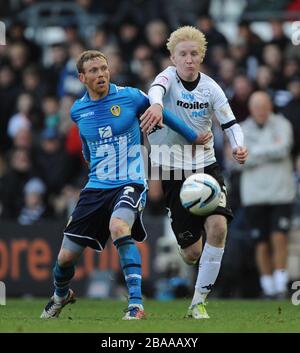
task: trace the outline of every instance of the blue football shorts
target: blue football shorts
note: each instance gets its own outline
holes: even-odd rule
[[[147,188],[143,185],[132,183],[121,187],[110,189],[82,189],[79,200],[72,214],[64,231],[64,235],[77,244],[84,247],[88,246],[98,251],[102,251],[110,235],[109,226],[110,220],[112,216],[120,218],[124,220],[132,227],[131,231],[133,239],[139,242],[145,241],[147,235],[142,220],[142,215],[146,202]]]

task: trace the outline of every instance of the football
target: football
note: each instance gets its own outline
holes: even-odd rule
[[[221,189],[219,184],[213,176],[203,173],[198,173],[190,176],[185,180],[181,188],[180,193],[180,199],[183,206],[185,208],[193,214],[196,215],[203,216],[208,214],[215,210],[215,209],[219,204],[221,196]]]

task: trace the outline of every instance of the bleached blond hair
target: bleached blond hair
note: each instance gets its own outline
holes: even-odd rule
[[[201,60],[203,60],[206,52],[207,46],[207,42],[204,34],[199,30],[195,27],[191,26],[183,26],[172,32],[170,36],[167,41],[167,47],[171,54],[172,55],[174,54],[175,48],[177,44],[183,41],[194,41],[198,43],[198,50],[201,57]]]

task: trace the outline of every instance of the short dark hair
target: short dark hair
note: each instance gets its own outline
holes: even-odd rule
[[[76,66],[77,66],[78,73],[82,73],[84,72],[83,65],[86,62],[95,58],[103,58],[107,63],[107,57],[101,52],[97,50],[89,50],[82,52],[77,60]]]

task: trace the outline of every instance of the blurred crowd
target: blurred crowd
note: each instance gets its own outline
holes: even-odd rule
[[[209,15],[209,1],[176,1],[176,7],[173,1],[137,1],[117,0],[103,1],[81,0],[73,1],[89,14],[103,14],[106,19],[87,36],[80,30],[76,21],[69,21],[63,28],[63,35],[60,40],[46,44],[35,41],[27,36],[27,25],[16,17],[25,8],[44,1],[25,0],[6,3],[0,10],[3,16],[10,19],[6,34],[6,45],[0,47],[0,217],[18,220],[19,224],[29,224],[46,217],[67,217],[71,212],[87,177],[87,170],[81,152],[81,144],[76,127],[70,120],[69,112],[74,100],[83,94],[84,88],[78,80],[75,64],[78,56],[84,49],[99,49],[108,56],[112,82],[122,86],[135,86],[147,92],[156,74],[171,64],[166,47],[166,40],[173,29],[182,24],[190,24],[199,28],[206,36],[208,43],[208,51],[201,70],[215,79],[226,93],[238,122],[244,121],[250,114],[248,103],[250,95],[257,90],[267,92],[272,100],[274,112],[281,114],[292,123],[294,142],[292,153],[295,169],[295,179],[300,179],[300,51],[285,34],[282,22],[276,19],[269,21],[272,32],[272,39],[266,42],[250,28],[252,24],[242,19],[237,25],[237,37],[228,38],[218,30],[213,19]],[[214,127],[216,154],[231,187],[233,208],[237,210],[240,205],[238,186],[240,171],[235,168],[224,144],[222,133],[217,123]],[[153,215],[163,211],[161,191],[158,182],[150,182],[149,208]]]

